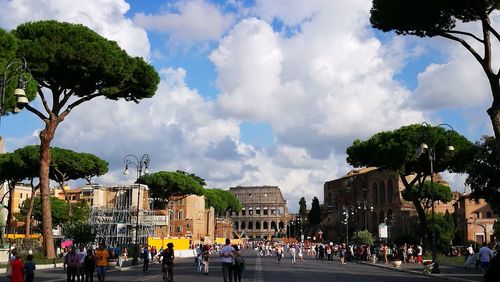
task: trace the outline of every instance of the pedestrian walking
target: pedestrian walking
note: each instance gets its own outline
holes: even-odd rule
[[[25,271],[25,282],[33,282],[34,278],[34,274],[36,267],[34,262],[33,261],[33,255],[29,254],[27,257],[27,260],[24,267]]]
[[[203,268],[203,271],[204,275],[208,275],[209,271],[209,265],[210,249],[209,245],[204,245],[203,248],[201,256]]]
[[[80,262],[79,259],[78,255],[76,253],[76,247],[72,246],[70,250],[66,255],[67,256],[64,257],[63,268],[66,272],[67,276],[67,282],[75,282],[76,280],[77,270]]]
[[[108,251],[104,248],[104,244],[105,243],[101,242],[97,251],[96,252],[96,268],[98,280],[100,282],[104,282],[105,280],[106,272],[106,268],[108,265],[109,255]]]
[[[77,280],[83,282],[84,280],[85,274],[84,265],[84,261],[86,254],[85,248],[83,244],[80,244],[79,249],[76,253],[78,257],[79,261],[79,263],[77,267]]]
[[[151,253],[148,247],[148,245],[145,245],[143,249],[142,255],[143,257],[143,271],[146,272],[148,270],[149,264],[151,257]]]
[[[10,262],[11,273],[10,274],[10,282],[23,282],[24,274],[24,264],[19,255],[17,249],[13,248],[10,252],[11,257],[13,258]]]
[[[283,250],[281,245],[278,245],[276,248],[276,255],[278,263],[280,263],[283,256]]]
[[[93,253],[93,249],[88,249],[86,255],[84,259],[84,266],[85,278],[85,282],[93,282],[93,278],[96,267],[96,258]]]
[[[489,267],[490,262],[491,258],[491,251],[486,242],[483,242],[483,246],[480,249],[478,255],[479,255],[479,259],[483,273],[486,273]]]
[[[291,262],[292,264],[296,264],[296,250],[295,246],[292,245],[289,249],[290,254],[291,258]]]
[[[231,282],[233,279],[233,268],[232,270],[233,263],[234,249],[231,245],[230,239],[227,238],[225,241],[225,245],[224,246],[220,251],[219,253],[221,258],[222,269],[224,282]]]
[[[233,245],[234,251],[234,259],[233,272],[234,282],[241,282],[241,275],[244,269],[245,263],[243,262],[245,262],[240,252],[239,253],[240,249],[237,245]]]

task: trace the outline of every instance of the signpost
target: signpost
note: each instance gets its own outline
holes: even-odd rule
[[[379,238],[381,239],[385,239],[385,240],[387,244],[388,232],[388,227],[385,223],[381,223],[379,226]]]

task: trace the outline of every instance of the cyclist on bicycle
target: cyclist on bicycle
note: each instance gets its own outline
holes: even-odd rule
[[[173,243],[168,243],[167,245],[167,249],[163,250],[161,254],[162,260],[162,270],[165,281],[172,282],[173,280],[173,275],[174,255],[174,251],[173,247],[174,247]]]

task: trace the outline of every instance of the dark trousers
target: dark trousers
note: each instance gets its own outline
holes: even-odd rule
[[[149,259],[144,259],[143,270],[143,271],[147,271],[148,269],[149,263]]]
[[[67,281],[70,282],[74,282],[76,277],[77,269],[77,267],[75,266],[67,266],[66,270],[67,274]]]
[[[222,270],[223,274],[224,282],[229,282],[233,281],[233,268],[232,263],[228,263],[222,262]]]
[[[25,278],[25,282],[33,282],[34,278],[34,273],[29,273],[31,274],[26,274]]]
[[[233,270],[233,274],[234,282],[241,282],[241,267],[236,265],[234,265],[232,266]]]
[[[85,282],[93,282],[94,271],[93,270],[91,271],[87,271],[85,274]]]

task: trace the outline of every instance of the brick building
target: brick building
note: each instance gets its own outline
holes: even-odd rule
[[[278,186],[253,186],[245,187],[240,186],[233,187],[228,190],[237,197],[242,205],[242,210],[239,212],[232,212],[230,216],[233,222],[233,227],[237,237],[242,238],[270,239],[274,237],[282,237],[286,236],[286,227],[291,218],[288,212],[287,204],[282,195]]]
[[[475,241],[481,243],[485,241],[490,242],[494,241],[493,230],[494,221],[499,219],[500,215],[495,213],[492,209],[490,205],[486,203],[484,199],[475,200],[468,194],[464,194],[454,203],[457,232],[463,240],[462,244],[466,244],[465,240]],[[498,242],[500,238],[496,238]]]
[[[326,216],[322,222],[322,226],[325,238],[332,240],[338,240],[346,237],[345,225],[341,223],[343,215],[343,207],[350,208],[349,235],[356,230],[368,230],[377,237],[379,224],[384,223],[388,225],[389,239],[405,234],[415,234],[418,227],[417,214],[413,204],[403,199],[401,193],[404,189],[404,185],[400,179],[399,174],[393,171],[370,167],[353,170],[341,178],[325,182],[324,187],[324,212]],[[435,205],[435,211],[443,213],[447,211],[453,213],[453,200],[445,204],[438,201]],[[434,177],[434,182],[448,185],[437,173]],[[454,193],[454,200],[458,199],[458,194]],[[411,176],[406,179],[411,182]]]

